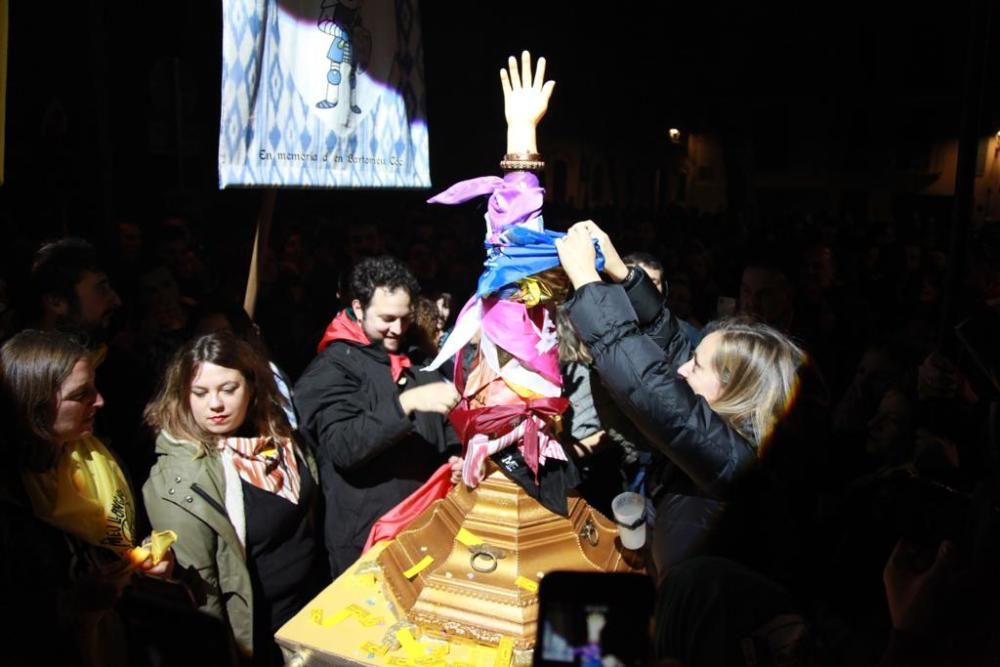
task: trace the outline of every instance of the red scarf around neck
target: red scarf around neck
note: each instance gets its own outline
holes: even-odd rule
[[[343,340],[367,346],[373,345],[360,324],[353,316],[353,312],[348,308],[344,308],[329,324],[318,346],[317,352],[321,352],[331,343],[337,340]],[[401,353],[388,352],[390,363],[390,371],[394,382],[398,382],[404,370],[412,365],[408,355]]]

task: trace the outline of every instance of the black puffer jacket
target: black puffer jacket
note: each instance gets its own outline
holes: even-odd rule
[[[741,478],[757,459],[753,447],[713,411],[704,399],[694,394],[677,370],[691,355],[690,345],[650,280],[637,268],[623,286],[600,283],[587,284],[578,290],[568,305],[572,322],[594,357],[594,366],[618,405],[664,457],[653,539],[653,555],[661,577],[673,563],[700,552],[722,515]]]
[[[300,431],[316,452],[325,500],[325,539],[330,558],[332,576],[336,577],[358,558],[374,522],[420,486],[449,454],[459,454],[458,439],[445,417],[439,414],[417,412],[409,418],[404,413],[397,397],[404,390],[443,379],[438,373],[407,369],[396,384],[391,378],[389,355],[380,343],[368,346],[338,339],[331,343],[313,360],[295,386],[295,403],[300,416]]]

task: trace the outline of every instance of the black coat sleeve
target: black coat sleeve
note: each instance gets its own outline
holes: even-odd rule
[[[372,377],[376,373],[363,373],[363,367],[352,364],[349,356],[352,351],[349,346],[331,346],[311,363],[295,387],[296,406],[300,414],[300,429],[313,444],[319,456],[330,461],[340,469],[349,470],[362,466],[385,451],[413,430],[413,422],[404,413],[398,399],[398,394],[385,367],[385,378]]]
[[[635,267],[622,285],[630,303],[636,314],[636,322],[640,331],[650,337],[665,353],[671,368],[675,370],[691,357],[691,349],[689,339],[682,332],[676,319],[666,306],[664,298],[641,267]]]
[[[728,498],[738,474],[755,460],[754,450],[700,397],[695,395],[676,371],[690,353],[690,347],[669,311],[661,305],[662,312],[656,317],[653,337],[640,329],[638,316],[623,288],[617,285],[593,283],[580,288],[569,303],[570,318],[594,357],[594,366],[617,404],[650,441],[687,475],[708,496],[720,499]]]

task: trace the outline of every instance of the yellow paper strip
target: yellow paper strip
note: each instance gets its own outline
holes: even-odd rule
[[[371,653],[381,656],[385,655],[390,648],[384,644],[376,644],[370,641],[366,641],[361,646],[362,652]]]
[[[384,616],[368,616],[370,617],[360,618],[359,619],[360,624],[365,627],[371,627],[379,624],[380,623],[384,623]]]
[[[325,616],[324,611],[318,607],[310,611],[311,618],[313,622],[324,627],[331,627],[339,623],[352,615],[350,611],[346,609],[341,610],[331,616]]]
[[[515,585],[531,593],[537,593],[539,588],[539,584],[533,580],[523,576],[518,576],[515,580]]]
[[[428,555],[403,573],[403,576],[408,579],[411,579],[428,567],[433,563],[434,558]]]
[[[468,547],[482,543],[483,541],[472,533],[472,532],[462,527],[457,533],[455,539],[460,543]]]
[[[396,632],[395,635],[398,640],[410,659],[415,661],[424,655],[421,646],[413,637],[409,630],[404,628]]]
[[[494,667],[509,667],[511,663],[513,651],[513,640],[508,637],[502,637],[499,643],[494,660]]]
[[[370,572],[356,574],[355,581],[361,585],[367,587],[371,587],[375,586],[376,582],[375,575]]]
[[[393,656],[388,658],[388,664],[394,667],[407,667],[413,664],[409,659],[397,656]]]
[[[346,611],[351,615],[355,616],[360,620],[365,620],[371,615],[369,611],[360,606],[356,604],[351,604],[346,607]]]

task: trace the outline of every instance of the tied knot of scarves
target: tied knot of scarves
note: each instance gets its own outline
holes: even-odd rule
[[[353,312],[345,307],[329,324],[317,348],[317,352],[321,352],[331,343],[338,340],[343,340],[370,347],[372,343],[360,323],[353,316]],[[406,354],[387,351],[390,363],[390,371],[394,382],[398,382],[404,371],[413,364]]]
[[[545,191],[540,187],[537,175],[527,172],[510,172],[503,177],[487,176],[462,181],[433,197],[427,202],[449,205],[459,204],[479,196],[489,195],[487,219],[489,224],[487,235],[487,245],[504,245],[500,235],[505,231],[515,225],[530,223],[539,218]],[[541,232],[541,221],[537,220],[537,224],[531,225]]]
[[[229,460],[241,479],[255,487],[282,497],[294,504],[298,504],[300,489],[300,475],[293,445],[290,439],[260,436],[258,437],[228,437],[219,441],[218,446],[221,455]]]
[[[570,402],[566,398],[547,397],[528,400],[517,403],[469,409],[467,399],[451,411],[449,418],[461,441],[467,443],[475,434],[489,434],[506,432],[523,420],[525,424],[522,453],[524,460],[538,481],[539,455],[539,422],[545,425],[566,410]]]

